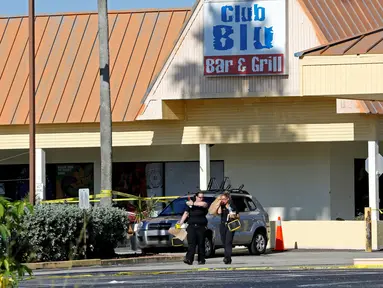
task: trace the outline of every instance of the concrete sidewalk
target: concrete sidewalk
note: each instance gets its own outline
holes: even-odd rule
[[[206,265],[197,265],[197,260],[193,266],[185,265],[182,261],[172,262],[163,262],[140,264],[135,264],[108,266],[99,266],[76,268],[61,270],[40,270],[34,271],[34,276],[45,276],[75,274],[115,273],[145,273],[181,271],[197,269],[225,269],[229,268],[238,269],[252,269],[256,268],[261,269],[302,269],[306,267],[317,266],[325,267],[334,266],[353,266],[355,258],[383,258],[383,252],[377,252],[369,253],[360,251],[313,251],[295,250],[278,253],[270,253],[260,256],[253,256],[249,255],[243,250],[236,250],[233,256],[233,263],[230,265],[224,265],[222,261],[222,251],[218,251],[217,256],[206,261]],[[184,255],[178,253],[173,255],[178,258]]]

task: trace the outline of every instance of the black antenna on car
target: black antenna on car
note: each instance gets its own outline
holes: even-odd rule
[[[211,190],[213,183],[215,182],[215,178],[213,177],[211,177],[207,187],[207,190]]]
[[[229,190],[232,186],[230,182],[231,181],[228,181],[227,185],[225,189],[225,190]],[[228,179],[229,180],[229,177],[226,177],[226,181],[225,181],[226,183]]]
[[[219,189],[222,190],[224,189],[226,183],[229,178],[228,177],[224,177],[223,181],[222,181],[220,186]]]

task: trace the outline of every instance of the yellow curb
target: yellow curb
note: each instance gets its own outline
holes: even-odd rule
[[[81,274],[77,275],[66,275],[48,276],[39,276],[39,279],[57,280],[58,279],[72,279],[87,278],[94,277],[94,275],[92,274]],[[34,275],[33,277],[29,277],[24,279],[26,281],[28,281],[36,279],[36,278]],[[103,274],[96,274],[100,277],[104,277],[107,275]]]
[[[115,276],[130,276],[134,274],[131,272],[120,272],[112,275]]]
[[[208,271],[211,269],[207,268],[197,268],[197,271]]]
[[[128,264],[149,263],[153,263],[165,261],[168,262],[183,261],[181,260],[185,257],[181,256],[157,256],[159,257],[145,258],[139,257],[129,258],[111,259],[105,260],[101,260],[101,265],[104,266],[117,265]]]
[[[338,269],[342,270],[347,269],[383,269],[383,265],[329,265],[327,266],[293,266],[287,267],[288,269],[297,270],[325,270]]]
[[[383,269],[383,264],[367,264],[363,265],[354,265],[355,268],[360,269]]]
[[[274,270],[274,268],[270,267],[238,267],[240,268],[236,268],[234,269],[239,271],[243,270],[247,271],[250,270],[257,270],[255,271],[262,270]]]
[[[94,266],[100,266],[101,264],[101,259],[93,259],[89,260],[81,260],[65,261],[49,262],[31,263],[27,263],[25,264],[28,268],[32,270],[45,269],[62,269],[75,267]]]
[[[162,271],[144,272],[120,272],[112,275],[115,276],[130,276],[147,275],[164,275],[180,273],[185,273],[190,272],[192,271],[188,271],[182,270],[184,271]]]
[[[51,279],[68,279],[81,278],[85,278],[94,277],[94,275],[88,274],[83,274],[79,275],[70,275],[54,276],[43,276],[38,278]],[[101,277],[106,276],[103,274],[97,275]]]
[[[112,259],[103,260],[99,259],[78,260],[66,261],[45,262],[33,263],[26,263],[25,265],[32,270],[45,269],[70,269],[74,267],[100,266],[106,266],[127,264],[150,263],[154,263],[162,261],[172,262],[177,261],[181,261],[183,258],[183,256],[157,256],[159,257],[147,258],[136,257],[132,258]]]

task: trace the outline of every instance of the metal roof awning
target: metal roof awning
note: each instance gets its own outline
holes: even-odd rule
[[[367,100],[370,102],[357,103],[358,109],[363,113],[382,114],[382,104],[375,101],[383,101],[383,81],[381,81],[383,74],[383,27],[369,32],[320,46],[311,49],[296,53],[295,56],[300,58],[301,84],[301,92],[302,96],[319,96],[334,97],[344,99],[363,100]]]

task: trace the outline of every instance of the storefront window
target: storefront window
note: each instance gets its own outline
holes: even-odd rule
[[[163,195],[163,163],[113,163],[113,190],[137,196],[141,195],[142,197],[161,196]]]
[[[56,175],[55,179],[56,183],[55,191],[56,199],[69,198],[74,197],[78,197],[79,189],[88,188],[90,191],[90,195],[94,194],[94,174],[93,163],[83,163],[79,164],[59,164],[55,165]]]
[[[6,197],[15,200],[19,200],[23,199],[28,196],[29,190],[29,170],[28,165],[22,164],[20,165],[0,165],[0,196]]]
[[[138,196],[146,197],[157,196],[180,196],[189,193],[194,193],[199,190],[199,161],[180,161],[178,162],[169,162],[147,163],[143,162],[127,163],[113,163],[113,190]],[[211,161],[211,176],[216,179],[216,186],[220,184],[224,177],[224,161]]]

